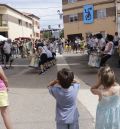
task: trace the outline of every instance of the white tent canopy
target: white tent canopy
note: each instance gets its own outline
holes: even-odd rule
[[[7,39],[7,38],[1,35],[0,36],[0,41],[6,41]]]

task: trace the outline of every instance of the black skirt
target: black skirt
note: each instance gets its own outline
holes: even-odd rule
[[[42,65],[47,62],[47,56],[44,52],[40,57],[39,65]]]

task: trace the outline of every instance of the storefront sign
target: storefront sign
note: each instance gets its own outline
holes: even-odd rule
[[[94,22],[94,6],[92,5],[86,5],[84,6],[83,15],[83,20],[84,24],[90,24]]]

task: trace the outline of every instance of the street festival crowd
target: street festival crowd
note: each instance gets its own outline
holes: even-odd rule
[[[104,39],[101,33],[95,34],[91,34],[87,37],[85,42],[83,37],[77,37],[74,41],[58,39],[56,40],[37,40],[33,42],[30,40],[14,40],[12,43],[10,39],[6,41],[1,42],[0,46],[1,52],[1,61],[5,69],[8,69],[8,63],[10,63],[10,67],[12,67],[12,63],[15,58],[19,58],[19,54],[23,58],[31,58],[30,67],[36,68],[40,68],[40,73],[44,72],[56,63],[56,51],[61,54],[63,53],[63,48],[66,53],[74,51],[72,52],[84,54],[87,50],[89,56],[88,65],[100,68],[98,71],[97,78],[95,85],[91,86],[91,92],[99,97],[99,102],[97,107],[95,129],[120,129],[120,86],[116,81],[114,71],[109,66],[105,65],[107,60],[111,58],[116,48],[119,55],[120,56],[120,39],[116,31],[115,36],[108,34]],[[76,104],[77,96],[80,86],[79,82],[74,79],[74,73],[70,69],[64,68],[58,71],[56,78],[58,79],[52,81],[48,84],[48,88],[50,93],[56,100],[56,129],[79,129],[79,113]],[[13,129],[9,118],[8,111],[8,93],[7,95],[8,87],[8,81],[6,76],[1,66],[0,69],[0,109],[1,113],[6,129]],[[120,57],[117,61],[120,67]]]
[[[5,69],[8,69],[7,65],[9,64],[10,67],[12,67],[12,64],[16,57],[17,58],[19,57],[24,58],[31,58],[30,66],[32,67],[39,68],[41,69],[41,73],[43,73],[48,68],[52,65],[56,64],[55,63],[56,52],[59,52],[57,53],[62,54],[63,52],[70,53],[72,52],[75,53],[81,52],[79,53],[84,54],[86,53],[86,51],[89,56],[88,65],[94,67],[98,67],[105,66],[106,62],[116,51],[116,49],[118,53],[120,56],[120,37],[119,37],[117,32],[116,31],[115,36],[107,34],[108,35],[104,38],[101,33],[95,34],[89,34],[86,38],[86,42],[84,38],[85,37],[77,37],[73,40],[55,39],[57,40],[53,39],[49,40],[50,39],[40,40],[36,40],[34,41],[30,39],[17,39],[12,41],[9,39],[6,41],[2,41],[0,44],[1,61],[4,66]],[[118,66],[120,66],[120,60],[118,57]]]

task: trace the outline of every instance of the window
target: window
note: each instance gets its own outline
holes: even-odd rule
[[[36,37],[39,37],[39,33],[36,33]]]
[[[29,22],[29,27],[32,28],[32,24],[30,23]]]
[[[26,27],[28,27],[28,22],[26,22]]]
[[[20,19],[18,19],[18,24],[21,25],[22,25],[22,20]]]
[[[68,0],[68,3],[73,3],[77,2],[77,0]]]
[[[36,20],[35,24],[38,25],[38,22]]]
[[[78,15],[76,14],[71,14],[73,15],[69,15],[69,22],[79,21],[78,20]]]
[[[2,14],[0,14],[0,26],[2,26]]]
[[[2,26],[7,26],[8,24],[8,22],[6,21],[2,21]]]
[[[97,18],[99,19],[106,18],[106,9],[99,9],[101,10],[97,10]]]

